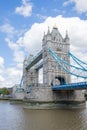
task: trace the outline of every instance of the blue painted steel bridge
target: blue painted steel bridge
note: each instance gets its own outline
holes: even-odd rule
[[[87,89],[87,82],[81,82],[77,83],[73,83],[61,85],[52,86],[52,90],[54,91],[61,90],[80,90]]]

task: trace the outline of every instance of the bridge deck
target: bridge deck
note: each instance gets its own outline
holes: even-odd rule
[[[57,86],[58,85],[52,86],[52,90],[54,91],[61,90],[80,90],[87,89],[87,82],[81,82],[77,83],[74,83],[62,85],[59,85]]]

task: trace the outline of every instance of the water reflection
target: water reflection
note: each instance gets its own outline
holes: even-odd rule
[[[30,129],[33,130],[87,130],[87,126],[86,122],[87,118],[86,115],[84,115],[82,111],[84,110],[40,110],[42,111],[36,110],[37,111],[30,110],[26,110],[26,112],[25,113],[27,118],[26,118],[27,120],[29,115],[31,118],[31,120],[30,121],[26,120],[27,124],[27,125],[31,124]],[[87,111],[85,111],[86,112],[87,114]]]
[[[33,110],[23,109],[23,106],[21,105],[12,105],[8,102],[1,102],[0,100],[0,130],[87,130],[87,108],[85,109],[79,109],[67,110],[69,109],[61,110]]]
[[[24,116],[23,112],[24,112],[21,106],[17,105],[12,105],[8,102],[1,102],[0,100],[0,130],[24,130],[24,124],[23,126],[24,122]]]

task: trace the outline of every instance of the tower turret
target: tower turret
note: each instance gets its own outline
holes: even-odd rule
[[[49,55],[48,49],[50,48],[60,57],[67,61],[69,61],[69,55],[68,57],[67,52],[69,49],[69,43],[64,41],[64,39],[60,33],[57,27],[55,25],[50,33],[49,27],[48,30],[47,34],[44,36],[43,40],[44,38],[42,46],[43,54],[43,82],[46,86],[50,86],[53,80],[53,78],[54,80],[56,76],[60,76],[61,78],[64,77],[66,82],[70,83],[68,82],[70,82],[70,76],[64,72],[58,64],[56,64],[54,60],[50,54]],[[66,41],[68,38],[68,34],[66,34]],[[67,78],[68,76],[69,78]]]
[[[47,42],[48,41],[51,40],[51,35],[49,27],[48,26],[48,31],[46,37]]]
[[[69,43],[70,40],[68,35],[68,31],[66,29],[66,34],[64,40],[66,43]]]

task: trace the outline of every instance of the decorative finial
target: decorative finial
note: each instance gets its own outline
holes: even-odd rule
[[[50,30],[48,25],[48,30],[47,34],[50,34]]]
[[[69,40],[68,31],[66,29],[66,33],[65,40]]]
[[[66,29],[66,35],[68,35],[68,31]]]
[[[45,33],[44,31],[44,35],[45,37]]]
[[[56,23],[53,27],[54,29],[58,29]]]

